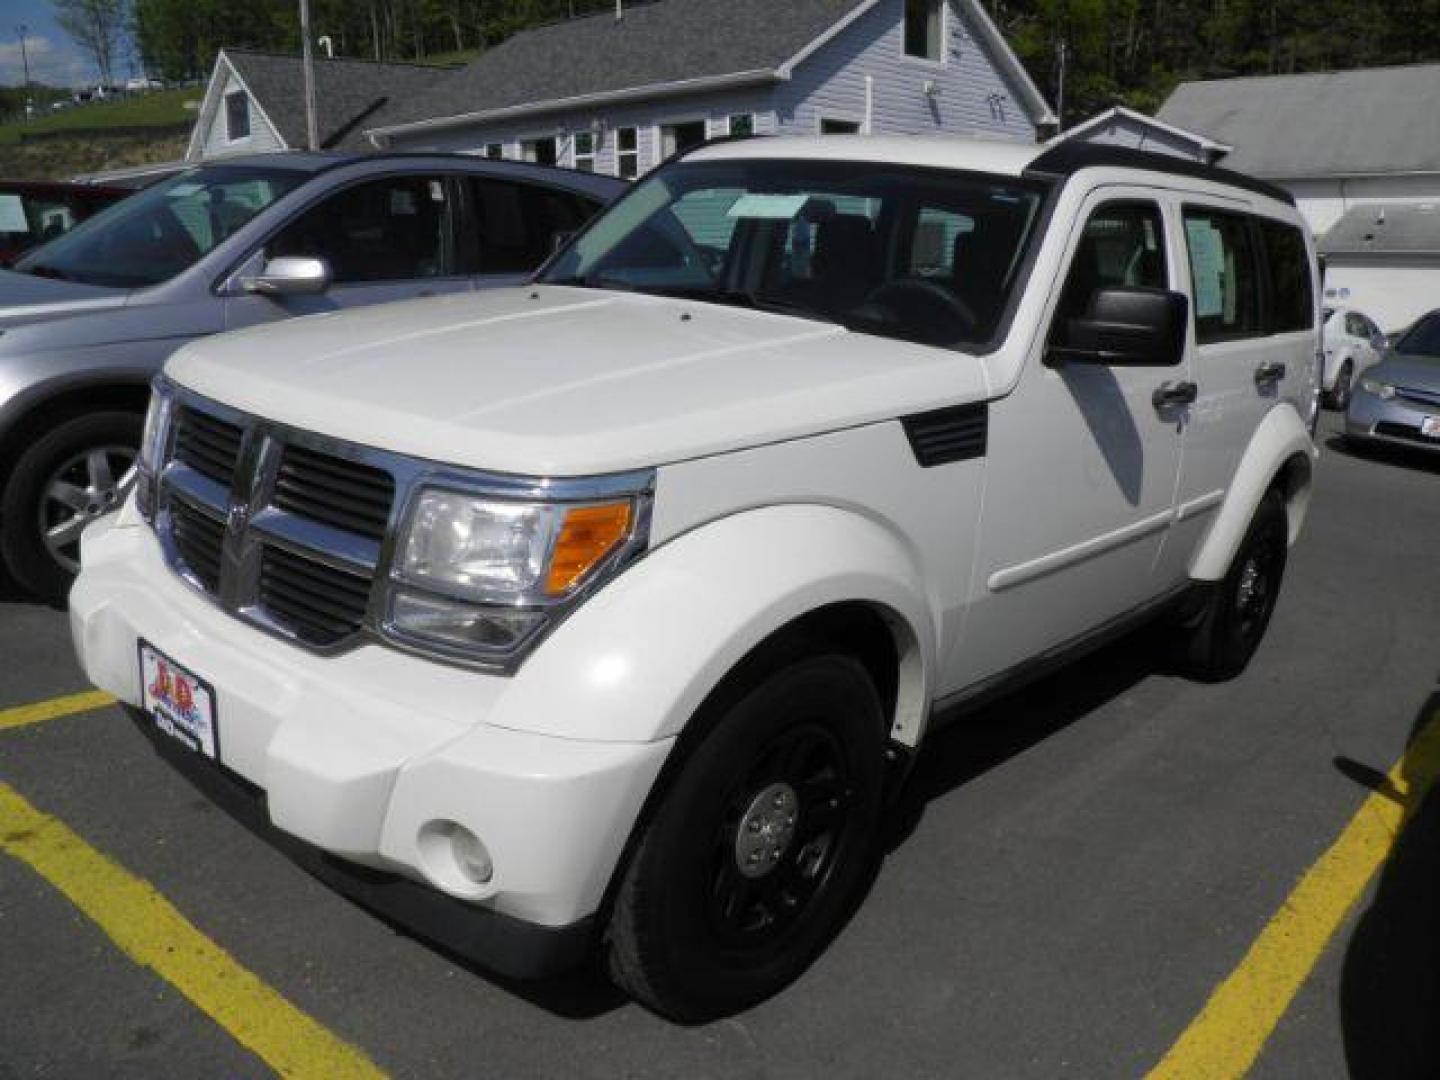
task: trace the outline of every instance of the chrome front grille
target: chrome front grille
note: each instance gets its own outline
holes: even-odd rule
[[[159,475],[155,524],[171,567],[230,613],[303,645],[326,651],[344,647],[362,635],[398,488],[418,471],[418,464],[255,418],[186,393],[178,403],[170,448]]]

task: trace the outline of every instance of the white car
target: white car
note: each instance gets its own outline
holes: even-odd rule
[[[1039,147],[944,139],[843,138],[737,140],[696,149],[638,184],[523,288],[371,307],[204,339],[181,348],[156,384],[132,501],[85,532],[82,571],[69,600],[75,642],[89,678],[124,701],[169,759],[241,812],[264,817],[290,850],[340,888],[504,974],[537,976],[602,951],[616,982],[654,1009],[682,1020],[722,1015],[776,993],[819,954],[864,889],[889,793],[937,721],[1153,618],[1171,620],[1192,673],[1214,680],[1241,672],[1263,637],[1311,491],[1318,313],[1314,256],[1290,197],[1260,182],[1166,157],[1094,146]]]
[[[1322,389],[1326,405],[1343,413],[1348,406],[1354,387],[1365,370],[1382,359],[1388,349],[1385,336],[1369,317],[1354,309],[1325,307],[1323,315],[1322,343],[1324,358]]]

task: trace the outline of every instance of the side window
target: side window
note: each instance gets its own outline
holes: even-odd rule
[[[361,183],[337,193],[305,213],[276,236],[267,249],[270,256],[311,255],[325,258],[330,264],[336,285],[439,277],[453,273],[450,255],[453,211],[449,188],[443,177],[401,176]]]
[[[1193,290],[1193,304],[1197,343],[1204,344],[1254,336],[1263,333],[1260,318],[1260,284],[1257,259],[1248,219],[1240,215],[1194,208],[1185,210],[1184,219]]]
[[[1164,242],[1163,220],[1158,205],[1147,203],[1112,203],[1098,208],[1089,219],[1070,266],[1051,336],[1052,343],[1059,340],[1067,320],[1084,317],[1097,293],[1106,288],[1128,287],[1168,288],[1168,267]]]
[[[481,177],[470,178],[478,247],[471,262],[479,274],[504,274],[527,273],[537,268],[552,253],[557,235],[576,231],[599,209],[598,205],[580,196],[543,187]]]
[[[1276,333],[1310,330],[1313,326],[1314,308],[1310,264],[1303,235],[1298,228],[1270,220],[1261,220],[1259,224],[1266,252],[1269,275],[1269,332]]]
[[[1354,312],[1346,314],[1346,332],[1351,336],[1363,338],[1367,336],[1366,329],[1363,318]]]

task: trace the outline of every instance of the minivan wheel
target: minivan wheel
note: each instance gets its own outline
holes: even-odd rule
[[[733,1013],[773,995],[802,973],[842,926],[869,879],[880,813],[883,783],[884,723],[877,693],[863,666],[846,655],[806,656],[760,678],[726,708],[683,764],[646,826],[618,888],[606,936],[610,974],[616,983],[652,1010],[681,1022],[698,1022]]]
[[[1245,669],[1264,636],[1280,592],[1288,553],[1288,520],[1285,505],[1279,493],[1273,489],[1264,496],[1224,579],[1215,586],[1199,620],[1184,636],[1181,661],[1187,675],[1202,681],[1222,681],[1235,677]]]
[[[120,507],[133,485],[143,418],[132,413],[110,412],[75,417],[56,426],[21,455],[4,490],[0,513],[0,551],[13,578],[24,588],[47,600],[62,600],[79,567],[79,535],[91,521]]]
[[[1346,412],[1350,400],[1353,387],[1353,366],[1351,360],[1346,360],[1337,374],[1334,386],[1327,396],[1330,407],[1335,411]]]

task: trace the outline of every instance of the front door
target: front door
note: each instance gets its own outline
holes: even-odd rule
[[[231,329],[294,316],[468,290],[471,281],[456,260],[457,198],[456,182],[446,176],[398,175],[359,182],[324,198],[279,229],[231,280],[259,272],[266,260],[280,256],[319,256],[331,267],[333,285],[322,294],[272,297],[245,293],[232,285],[226,300],[226,328]]]
[[[1062,287],[1049,315],[1050,333],[1039,341],[1013,394],[991,403],[986,488],[970,614],[965,635],[947,667],[947,689],[958,689],[999,674],[1140,605],[1165,588],[1155,572],[1172,516],[1180,456],[1180,429],[1174,409],[1153,403],[1157,387],[1188,380],[1186,367],[1111,367],[1098,364],[1050,361],[1048,345],[1058,341],[1068,321],[1083,315],[1100,288],[1126,286],[1176,288],[1179,277],[1161,206],[1142,192],[1118,187],[1097,192],[1077,219]]]

